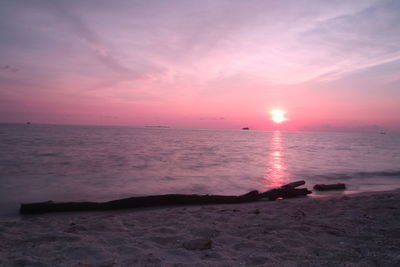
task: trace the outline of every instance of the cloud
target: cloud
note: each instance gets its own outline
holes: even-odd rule
[[[305,1],[272,2],[268,1],[235,2],[217,1],[199,4],[189,1],[181,5],[176,5],[173,11],[160,4],[150,7],[160,14],[150,21],[142,17],[135,20],[143,19],[143,22],[149,24],[149,31],[156,36],[157,43],[150,43],[146,54],[155,54],[166,66],[195,79],[201,76],[203,80],[216,80],[220,78],[244,75],[263,79],[265,83],[284,84],[293,84],[316,80],[333,80],[375,64],[384,64],[396,57],[384,49],[371,58],[366,52],[368,47],[354,56],[361,42],[353,45],[346,36],[353,32],[356,39],[363,39],[367,30],[357,32],[347,26],[356,25],[361,18],[368,24],[368,10],[372,9],[379,13],[385,13],[391,6],[380,7],[377,1],[354,1],[350,2],[338,1],[314,1],[310,4]],[[388,36],[380,35],[381,30],[378,26],[374,31],[369,33],[372,37],[378,35],[382,40],[375,38],[375,47],[383,46]],[[391,22],[380,15],[382,29]],[[150,37],[143,33],[144,40]],[[337,36],[345,36],[339,40]]]
[[[2,65],[4,66],[0,66],[0,70],[7,72],[15,73],[19,71],[19,69],[15,67],[13,67],[9,65]]]
[[[396,3],[389,1],[311,1],[285,1],[281,2],[261,1],[222,1],[172,1],[167,4],[160,1],[153,1],[144,3],[119,1],[111,3],[100,1],[90,1],[83,3],[79,1],[50,1],[42,2],[41,8],[50,9],[58,22],[64,23],[96,56],[101,63],[120,77],[115,81],[148,78],[156,75],[160,77],[166,71],[181,74],[188,80],[201,80],[204,84],[209,80],[244,75],[262,79],[265,83],[284,84],[295,84],[313,80],[322,81],[334,80],[363,69],[395,60],[399,57],[398,50],[398,40],[395,36],[400,36],[398,25],[400,15]],[[66,29],[59,29],[62,33]]]
[[[128,74],[135,77],[140,77],[141,75],[135,72],[131,69],[127,67],[122,64],[115,58],[110,50],[105,43],[95,32],[91,30],[89,26],[85,24],[83,20],[77,15],[73,13],[62,5],[59,1],[48,1],[49,8],[51,8],[58,19],[65,21],[70,27],[73,32],[86,43],[91,50],[95,53],[99,60],[101,62],[110,69],[117,73],[124,74]]]
[[[303,44],[309,48],[309,53],[320,53],[316,59],[320,60],[322,64],[316,64],[321,66],[322,73],[314,78],[320,81],[330,81],[340,79],[345,76],[357,72],[373,67],[382,65],[400,60],[400,29],[398,26],[400,23],[400,4],[392,1],[383,1],[369,5],[355,13],[347,15],[337,16],[320,22],[313,27],[302,33],[300,37]]]
[[[198,118],[201,120],[225,120],[225,117],[200,117],[202,118]]]

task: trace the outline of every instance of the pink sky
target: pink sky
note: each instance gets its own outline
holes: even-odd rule
[[[239,129],[246,126],[256,129],[272,129],[322,131],[400,131],[400,9],[400,2],[396,1],[218,1],[3,1],[0,5],[0,122],[20,122],[72,124],[128,125],[132,126],[155,125],[167,125],[173,127]],[[288,120],[280,125],[271,122],[269,111],[275,108],[286,110]]]

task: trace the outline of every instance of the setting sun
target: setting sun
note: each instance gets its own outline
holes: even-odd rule
[[[274,121],[276,123],[281,123],[287,120],[287,118],[285,116],[286,112],[282,110],[280,110],[274,109],[276,110],[271,110],[270,113],[272,117],[271,116],[272,121]]]

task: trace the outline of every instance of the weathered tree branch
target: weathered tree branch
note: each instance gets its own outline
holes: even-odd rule
[[[52,212],[79,211],[95,211],[151,207],[160,206],[183,205],[223,204],[233,204],[257,201],[263,198],[267,198],[270,200],[274,200],[278,198],[286,198],[300,196],[304,196],[312,192],[305,188],[297,189],[295,187],[305,184],[304,180],[299,182],[290,183],[279,188],[273,189],[263,193],[259,193],[258,191],[251,191],[246,194],[238,196],[206,195],[194,195],[174,194],[134,197],[104,202],[67,202],[57,203],[50,201],[37,203],[21,204],[20,210],[20,214],[34,214]]]

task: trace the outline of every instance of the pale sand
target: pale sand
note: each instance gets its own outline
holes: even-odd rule
[[[271,202],[266,201],[239,205],[221,205],[178,207],[173,207],[112,212],[70,213],[23,217],[19,220],[1,220],[0,225],[0,266],[214,266],[400,266],[400,190],[394,191],[319,199],[309,197]],[[198,248],[204,250],[192,250]]]

